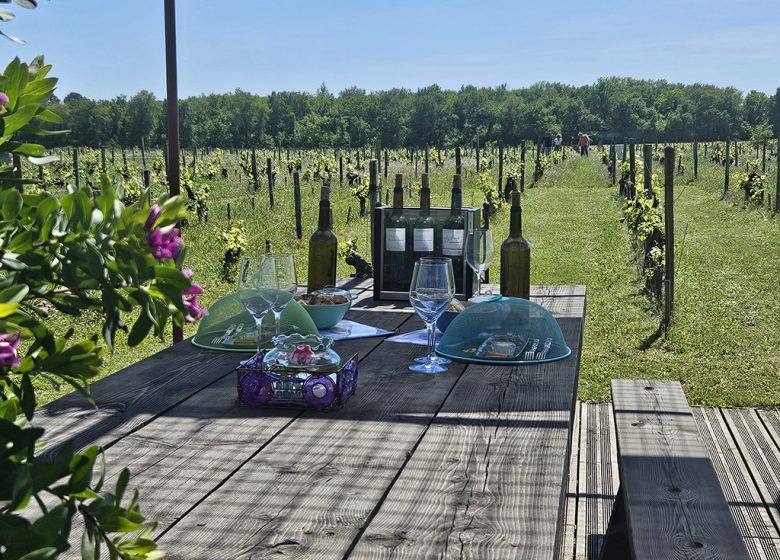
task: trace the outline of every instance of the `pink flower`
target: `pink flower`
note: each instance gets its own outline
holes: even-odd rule
[[[0,92],[0,103],[4,104],[10,102],[10,100],[7,94],[3,92]]]
[[[184,318],[186,322],[191,323],[196,322],[208,314],[207,310],[199,307],[197,296],[203,294],[203,290],[199,285],[192,283],[190,287],[182,292],[182,298],[186,311]],[[188,268],[183,268],[182,273],[190,280],[193,276],[193,271]]]
[[[313,365],[316,361],[316,357],[310,345],[304,344],[296,345],[295,349],[290,354],[288,360],[290,364],[299,365]]]
[[[148,238],[148,243],[156,260],[174,259],[179,255],[182,243],[178,228],[171,226],[163,228],[156,228],[149,233]]]
[[[159,218],[162,212],[159,205],[155,205],[150,208],[150,212],[145,223],[144,228],[148,231],[152,231],[155,224]]]
[[[0,334],[0,366],[6,366],[6,367],[19,365],[21,362],[17,354],[17,349],[20,343],[21,335],[18,331],[14,333],[8,333]]]

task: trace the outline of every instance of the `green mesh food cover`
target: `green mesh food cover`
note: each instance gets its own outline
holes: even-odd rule
[[[236,292],[219,299],[208,308],[208,315],[200,321],[197,334],[192,340],[193,344],[204,348],[243,352],[257,350],[257,333],[255,321],[242,304]],[[282,314],[281,333],[287,335],[295,333],[305,334],[319,334],[311,318],[298,302],[293,300],[287,305]],[[273,315],[270,311],[264,316],[261,333],[261,344],[265,347],[273,347],[271,340],[275,334],[275,323]]]
[[[566,358],[571,354],[556,319],[542,306],[524,299],[504,297],[471,306],[457,316],[446,329],[436,349],[438,354],[453,359],[481,363],[505,363],[514,364],[550,362]]]

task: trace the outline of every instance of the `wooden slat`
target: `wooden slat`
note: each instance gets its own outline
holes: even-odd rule
[[[575,555],[575,560],[587,560],[587,546],[589,534],[587,534],[588,494],[587,477],[588,463],[589,457],[592,461],[592,454],[588,454],[588,448],[590,425],[589,423],[590,419],[588,412],[587,405],[582,404],[580,412],[580,442],[579,455],[580,455],[578,468],[579,474],[577,494],[577,525]]]
[[[563,318],[559,321],[575,356],[566,361],[536,366],[512,368],[470,365],[436,417],[376,515],[349,557],[364,559],[414,559],[436,557],[437,552],[446,558],[501,559],[515,556],[531,558],[542,557],[553,558],[562,536],[564,483],[568,466],[570,426],[576,392],[577,364],[581,339],[582,319]],[[567,315],[578,309],[582,318],[585,300],[578,298],[558,299],[554,305]]]
[[[463,365],[451,365],[448,374],[428,376],[408,372],[407,367],[413,358],[423,353],[422,346],[384,343],[361,364],[359,393],[339,414],[306,412],[160,539],[161,546],[170,552],[169,558],[230,558],[239,559],[285,554],[299,558],[340,558],[400,470],[423,432],[463,370]],[[416,319],[407,322],[402,330],[419,328],[422,323]]]
[[[737,560],[749,557],[735,523],[726,505],[724,496],[706,450],[702,443],[689,406],[678,382],[612,380],[612,390],[620,466],[620,478],[623,491],[634,558],[638,560],[648,559],[669,560],[676,558],[717,558]]]
[[[123,466],[128,466],[142,496],[145,514],[158,522],[158,533],[165,530],[194,506],[295,419],[301,415],[297,409],[259,409],[237,405],[236,375],[232,373],[164,414],[148,425],[121,440],[107,451],[107,463],[110,467],[108,484]],[[336,342],[334,348],[344,357],[358,352],[361,361],[383,342],[381,337]],[[350,313],[350,318],[388,329],[399,328],[406,317],[400,315],[356,311]],[[359,378],[358,391],[362,391],[362,379]]]
[[[582,407],[582,403],[578,402],[575,406],[575,412],[572,430],[572,447],[569,466],[569,476],[567,486],[566,518],[564,530],[564,540],[559,560],[570,560],[574,557],[576,544],[577,530],[577,512],[578,490],[579,467],[580,451],[580,427],[581,423],[580,416]]]
[[[206,350],[194,347],[188,339],[127,367],[91,385],[91,393],[96,403],[96,408],[91,407],[79,393],[71,393],[37,410],[33,424],[46,430],[45,439],[47,443],[46,452],[53,453],[64,443],[72,439],[78,449],[93,444],[108,446],[149,422],[164,412],[229,374],[244,354]],[[356,307],[374,307],[374,303],[365,299],[366,280],[352,283],[359,297]]]
[[[778,560],[777,543],[771,539],[772,533],[767,529],[773,525],[756,488],[722,417],[718,409],[695,407],[693,411],[702,440],[708,452],[735,521],[743,537],[751,559],[758,560],[770,559]]]

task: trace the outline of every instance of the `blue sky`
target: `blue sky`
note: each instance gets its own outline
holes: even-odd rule
[[[612,75],[659,79],[687,83],[702,82],[773,93],[780,84],[780,0],[684,0],[492,1],[430,0],[381,2],[276,0],[177,0],[180,97],[241,89],[262,94],[277,90],[315,91],[323,81],[334,94],[353,84],[371,91],[396,87],[415,89],[434,83],[448,89],[465,85],[523,87],[542,80],[581,85]],[[0,45],[4,60],[16,55],[26,60],[43,53],[60,79],[59,96],[75,91],[94,98],[108,98],[147,89],[162,97],[165,91],[163,17],[163,0],[40,0],[38,9],[32,11],[13,5],[17,19],[2,26],[4,32],[27,39],[25,48],[3,40]]]

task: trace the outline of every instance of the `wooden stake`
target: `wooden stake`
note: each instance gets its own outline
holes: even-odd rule
[[[301,203],[300,180],[299,172],[296,170],[293,174],[294,196],[294,205],[295,219],[296,235],[298,239],[302,239],[302,214]]]
[[[673,205],[674,199],[675,149],[668,146],[664,149],[664,194],[665,238],[665,274],[664,283],[665,287],[664,298],[664,331],[667,336],[673,317],[675,276],[674,278],[674,216]]]

